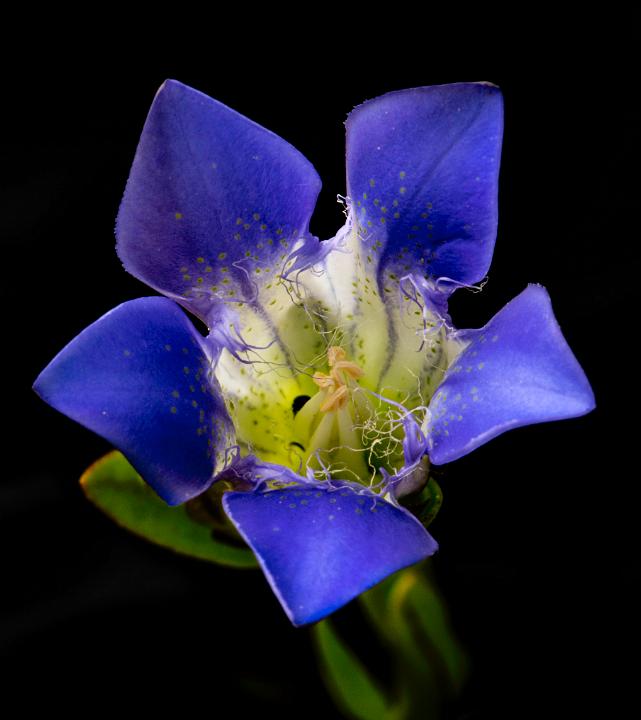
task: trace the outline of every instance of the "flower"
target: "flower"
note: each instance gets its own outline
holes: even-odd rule
[[[347,120],[347,222],[334,238],[320,243],[307,228],[321,184],[311,164],[285,141],[218,102],[175,81],[167,81],[156,95],[141,137],[117,221],[117,250],[125,269],[167,297],[149,297],[123,303],[82,332],[42,372],[34,386],[44,401],[114,443],[165,502],[179,505],[224,479],[235,488],[223,496],[224,510],[255,553],[273,589],[294,625],[317,621],[391,573],[433,554],[437,543],[398,499],[425,486],[429,465],[453,461],[506,430],[521,425],[582,415],[595,407],[589,383],[562,336],[544,288],[531,284],[480,330],[454,330],[447,312],[447,299],[455,289],[482,281],[490,264],[497,226],[497,189],[502,131],[502,101],[498,87],[485,83],[457,84],[393,92],[363,104]],[[193,327],[180,304],[209,327],[205,338]]]

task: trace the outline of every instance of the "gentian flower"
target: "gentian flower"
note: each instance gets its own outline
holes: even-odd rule
[[[160,88],[147,118],[118,216],[116,249],[127,271],[164,295],[125,302],[95,322],[65,347],[37,379],[35,389],[47,403],[114,443],[159,496],[171,505],[183,503],[223,481],[233,488],[223,495],[224,510],[253,551],[287,614],[296,626],[318,620],[394,572],[435,553],[437,543],[401,500],[426,485],[430,463],[440,465],[461,457],[506,430],[531,423],[580,416],[595,407],[589,383],[560,332],[545,288],[531,284],[480,330],[455,330],[446,311],[450,293],[483,280],[491,260],[497,227],[497,189],[502,133],[502,101],[499,89],[484,82],[425,87],[390,93],[358,106],[347,119],[347,222],[334,238],[320,242],[307,229],[321,183],[311,164],[287,142],[218,102],[173,80]],[[180,306],[206,323],[207,337],[196,330]]]

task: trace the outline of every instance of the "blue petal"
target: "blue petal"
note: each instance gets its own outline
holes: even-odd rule
[[[580,416],[592,410],[595,405],[593,393],[583,371],[568,346],[555,319],[547,291],[539,285],[530,285],[498,313],[483,329],[461,333],[460,338],[470,343],[449,369],[430,406],[429,453],[432,463],[441,464],[455,460],[509,429],[525,425]]]
[[[225,465],[225,449],[234,443],[233,428],[210,370],[212,359],[205,351],[203,341],[178,305],[164,298],[141,298],[119,306],[88,327],[58,354],[37,379],[34,388],[41,397],[56,409],[105,438],[122,451],[140,474],[166,502],[172,505],[182,503],[207,488],[216,472]]]
[[[432,278],[448,278],[461,283],[473,283],[484,277],[491,261],[497,226],[497,191],[503,123],[501,94],[498,88],[486,83],[463,83],[412,89],[390,93],[363,104],[350,113],[347,123],[347,157],[348,193],[360,236],[378,258],[379,278],[384,279],[419,269],[420,275]]]
[[[262,493],[226,493],[222,501],[228,515],[256,555],[274,591],[291,621],[297,626],[321,619],[394,572],[433,554],[438,545],[416,519],[406,511],[372,495],[360,495],[348,488],[333,491],[316,487],[278,490]]]
[[[159,90],[145,124],[118,217],[117,226],[118,252],[127,270],[156,289],[178,299],[207,322],[211,309],[225,299],[246,300],[255,298],[257,285],[278,274],[295,241],[309,239],[308,224],[321,184],[313,167],[300,153],[282,139],[220,103],[176,81],[167,81]]]

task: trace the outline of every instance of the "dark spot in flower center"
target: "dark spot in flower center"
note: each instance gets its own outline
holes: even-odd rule
[[[295,441],[291,441],[293,442],[290,442],[290,446],[294,446],[298,448],[303,451],[305,450],[304,446],[301,444]]]
[[[296,416],[296,415],[310,398],[310,396],[306,395],[300,395],[293,399],[292,407],[293,415]]]

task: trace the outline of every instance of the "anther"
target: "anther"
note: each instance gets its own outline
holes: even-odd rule
[[[362,369],[356,363],[346,360],[346,352],[340,346],[330,346],[327,352],[328,364],[331,369],[329,375],[318,371],[313,376],[313,382],[321,389],[322,399],[320,410],[324,412],[333,411],[343,407],[350,397],[350,385],[353,386],[353,382],[364,374]]]
[[[333,377],[337,377],[337,372],[342,371],[354,379],[361,377],[364,373],[363,369],[354,362],[345,360],[341,360],[334,363],[331,373]]]
[[[330,367],[333,367],[336,363],[345,359],[346,355],[345,351],[342,347],[338,346],[330,346],[327,351],[328,363]]]
[[[346,402],[349,395],[349,391],[346,385],[341,385],[332,392],[321,406],[320,410],[324,412],[331,410],[335,410],[343,406]]]
[[[320,372],[314,374],[313,378],[313,382],[318,386],[322,388],[329,388],[337,382],[333,377]]]

